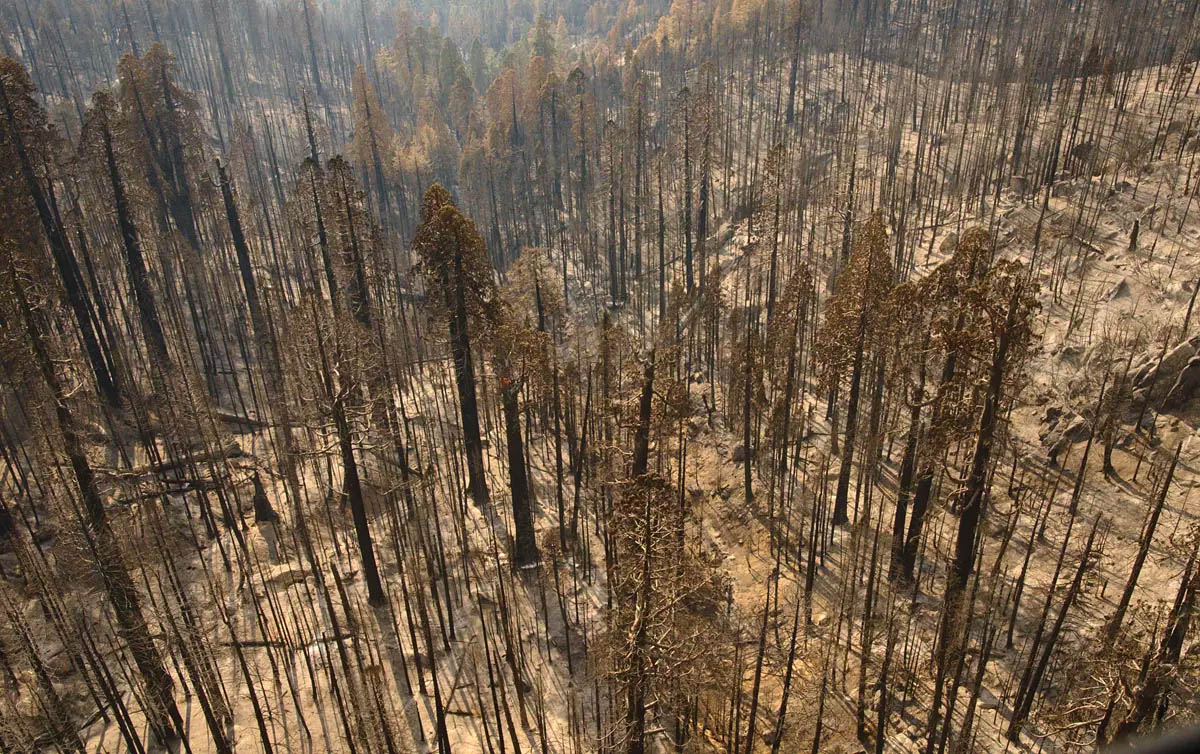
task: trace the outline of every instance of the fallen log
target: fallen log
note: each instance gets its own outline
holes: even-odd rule
[[[232,424],[245,427],[251,429],[262,429],[268,426],[267,422],[255,418],[220,410],[215,410],[213,414],[218,420],[227,424]]]
[[[233,641],[225,641],[220,644],[225,647],[256,648],[269,647],[290,649],[294,651],[299,651],[315,645],[328,644],[354,638],[353,634],[349,632],[345,632],[332,636],[323,636],[307,644],[298,646],[284,640],[244,639]]]
[[[179,469],[193,463],[201,464],[246,456],[245,452],[237,442],[231,441],[216,451],[202,450],[190,453],[181,458],[176,459],[160,464],[144,464],[124,469],[117,469],[102,467],[96,467],[97,472],[116,478],[127,478],[144,476],[153,473],[158,474]]]

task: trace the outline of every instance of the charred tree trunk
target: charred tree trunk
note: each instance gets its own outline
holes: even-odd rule
[[[152,361],[158,369],[167,370],[170,364],[165,336],[143,256],[138,229],[133,219],[124,186],[117,163],[111,128],[106,117],[100,117],[100,132],[109,182],[114,198],[114,205],[125,253],[125,265],[139,313],[141,326]]]
[[[162,742],[177,740],[183,731],[183,722],[174,700],[172,679],[154,642],[141,607],[141,599],[122,556],[117,538],[109,523],[83,443],[76,433],[66,397],[46,344],[46,325],[30,305],[21,289],[10,260],[9,268],[14,296],[19,304],[36,365],[49,392],[59,433],[83,507],[86,523],[83,533],[90,556],[94,559],[106,593],[114,609],[118,633],[132,655],[144,688],[147,719],[155,736]]]
[[[519,568],[535,567],[540,559],[532,518],[518,400],[521,383],[506,379],[501,382],[501,396],[506,432],[510,487],[516,535],[515,542],[514,565]]]
[[[1111,645],[1119,632],[1149,551],[1154,535],[1178,462],[1182,446],[1182,441],[1177,447],[1171,463],[1166,473],[1162,488],[1142,535],[1138,552],[1132,565],[1129,577],[1114,614],[1105,628],[1104,640],[1107,645]]]
[[[833,525],[840,526],[849,523],[848,512],[848,495],[851,470],[856,441],[858,406],[861,390],[861,378],[863,365],[865,325],[865,303],[864,315],[860,321],[859,338],[852,369],[846,416],[846,425],[832,518]]]
[[[100,348],[90,314],[88,294],[64,229],[54,214],[33,169],[31,160],[5,86],[0,77],[0,102],[3,106],[10,136],[27,190],[34,204],[79,331],[86,355],[97,384],[98,392],[110,407],[118,407],[120,403],[120,390],[115,376],[111,373]]]
[[[454,364],[467,459],[469,491],[476,504],[482,507],[489,503],[489,494],[486,481],[478,406],[475,385],[474,366],[470,340],[461,244],[455,251],[453,291],[451,295],[450,344]]]
[[[960,595],[967,584],[974,558],[976,536],[988,491],[990,463],[995,433],[1000,414],[999,407],[1013,330],[1017,320],[1018,301],[1015,294],[1010,300],[1003,331],[1000,335],[990,369],[987,388],[963,503],[955,545],[955,553],[946,588],[947,600]]]
[[[649,441],[655,370],[655,353],[653,349],[649,354],[644,369],[644,380],[639,405],[639,415],[635,434],[632,473],[633,479],[648,473]]]

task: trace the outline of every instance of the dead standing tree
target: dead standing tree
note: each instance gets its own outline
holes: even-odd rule
[[[415,234],[412,245],[431,292],[430,299],[448,320],[451,352],[453,360],[467,460],[469,492],[477,505],[486,506],[489,502],[480,426],[474,362],[471,347],[470,318],[483,316],[492,302],[494,291],[493,275],[483,240],[472,221],[462,215],[445,189],[435,184],[426,192],[422,207],[422,222]]]
[[[899,563],[894,576],[910,584],[914,581],[916,561],[933,492],[934,477],[946,451],[969,434],[972,423],[976,421],[972,387],[980,365],[991,358],[975,351],[992,347],[986,335],[972,332],[971,326],[981,312],[967,294],[988,273],[993,249],[991,237],[982,228],[968,231],[957,244],[950,259],[938,266],[930,275],[910,287],[907,283],[897,291],[892,306],[913,308],[907,318],[893,320],[898,327],[907,326],[909,341],[919,334],[920,346],[913,342],[897,363],[910,382],[910,422],[917,424],[915,437],[911,428],[901,466],[910,465],[912,477],[906,480],[911,489],[911,519],[897,552]],[[939,372],[937,384],[927,388],[928,373]],[[907,502],[906,488],[902,485],[899,498]],[[920,415],[928,405],[930,418],[923,420]],[[894,526],[903,529],[903,521],[896,521]],[[903,512],[898,504],[897,517]]]
[[[37,273],[45,269],[44,261],[28,254],[40,245],[28,243],[32,236],[16,215],[10,215],[1,239],[4,267],[0,271],[0,320],[3,324],[0,340],[8,364],[21,365],[31,373],[28,385],[33,386],[39,378],[49,407],[48,428],[61,439],[57,445],[66,458],[74,490],[68,492],[82,507],[75,509],[88,556],[92,561],[114,610],[118,633],[130,650],[141,682],[147,719],[155,736],[162,741],[176,740],[183,732],[183,721],[172,694],[174,684],[152,636],[139,593],[121,551],[119,541],[110,524],[81,435],[75,425],[66,387],[52,351],[52,329],[48,314],[46,286]]]
[[[865,360],[869,351],[875,352],[887,341],[882,320],[888,295],[893,283],[893,271],[883,216],[877,212],[869,218],[856,236],[848,264],[838,277],[836,286],[825,307],[825,321],[818,335],[819,344],[816,354],[822,369],[822,378],[831,390],[849,368],[850,376],[845,433],[832,517],[835,526],[849,523],[848,506],[851,469],[856,447],[858,416]]]
[[[23,68],[12,60],[4,59],[0,64],[0,103],[3,107],[5,160],[18,165],[24,189],[33,205],[48,243],[101,397],[114,409],[120,405],[120,384],[111,366],[112,355],[98,336],[92,320],[92,300],[84,282],[67,234],[52,205],[53,187],[51,176],[45,176],[46,190],[36,171],[35,160],[49,165],[49,154],[38,152],[59,146],[57,136],[47,122],[46,114],[35,102],[32,84]]]
[[[967,585],[977,556],[979,531],[990,493],[992,454],[1002,417],[1002,402],[1022,373],[1036,339],[1032,323],[1038,304],[1022,265],[1016,262],[1000,261],[993,264],[980,282],[964,289],[964,305],[969,314],[959,333],[964,336],[963,346],[972,363],[987,367],[986,373],[977,378],[981,390],[974,391],[978,414],[974,450],[953,501],[960,514],[952,558],[949,564],[935,657],[936,674],[928,734],[933,741],[948,662],[964,651],[965,630],[971,618],[963,613]]]
[[[519,568],[535,567],[540,559],[533,522],[531,492],[527,471],[528,464],[522,430],[520,397],[531,375],[535,381],[547,376],[538,364],[527,363],[530,356],[544,367],[550,345],[545,334],[517,324],[514,313],[508,306],[494,306],[491,328],[486,334],[500,379],[501,408],[504,417],[511,500],[515,529],[513,564]]]
[[[677,744],[682,746],[688,734],[690,714],[703,689],[728,675],[717,670],[724,660],[712,653],[712,647],[721,645],[726,581],[716,567],[697,551],[694,541],[679,538],[679,517],[687,514],[676,505],[677,493],[663,477],[649,472],[630,480],[614,497],[610,530],[613,539],[612,600],[597,655],[603,674],[615,684],[620,700],[621,716],[610,720],[605,735],[606,747],[629,754],[641,754],[648,750],[647,716],[652,707],[663,721],[675,720]]]
[[[329,312],[317,297],[311,296],[294,309],[287,329],[289,340],[286,352],[290,361],[289,370],[295,376],[303,405],[320,430],[332,421],[343,474],[342,491],[350,507],[370,603],[379,606],[387,599],[379,575],[364,493],[359,461],[356,457],[355,447],[360,425],[370,413],[371,405],[364,399],[362,386],[376,381],[371,374],[378,369],[378,352],[367,331],[346,312]]]

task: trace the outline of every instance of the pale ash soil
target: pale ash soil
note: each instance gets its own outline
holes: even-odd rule
[[[1035,550],[1013,651],[998,645],[987,672],[972,751],[1004,751],[1005,709],[987,701],[1012,685],[1030,623],[1038,618],[1065,524],[1063,510],[1083,443],[1062,455],[1066,471],[1047,468],[1038,435],[1041,414],[1050,403],[1084,409],[1094,399],[1098,372],[1087,356],[1101,334],[1126,324],[1156,337],[1169,323],[1179,327],[1195,281],[1200,227],[1191,216],[1176,230],[1193,199],[1182,191],[1196,153],[1189,147],[1177,162],[1178,136],[1168,136],[1163,158],[1142,171],[1122,165],[1115,189],[1091,196],[1083,215],[1100,212],[1096,233],[1087,232],[1082,253],[1073,227],[1086,181],[1113,186],[1112,163],[1103,177],[1064,179],[1052,192],[1042,234],[1043,346],[1012,415],[1014,442],[999,454],[991,508],[1008,511],[1007,476],[1013,449],[1029,461],[1030,475],[1063,473],[1045,540]],[[511,624],[528,638],[526,655],[490,668],[509,696],[522,750],[540,750],[536,729],[542,724],[551,751],[574,752],[570,727],[579,723],[593,742],[595,693],[581,639],[598,631],[604,603],[603,565],[574,573],[559,556],[559,574],[573,626],[568,636],[555,595],[551,563],[523,581],[491,557],[494,529],[478,510],[466,504],[468,531],[458,532],[446,500],[439,499],[428,523],[442,528],[446,559],[467,559],[473,583],[453,584],[455,636],[446,646],[435,636],[437,672],[454,751],[486,752],[478,705],[490,705],[482,632],[497,642],[497,604],[505,599],[515,614]],[[201,606],[200,623],[211,632],[234,713],[237,752],[262,750],[250,697],[218,610],[227,610],[239,641],[280,642],[273,661],[262,646],[244,648],[276,751],[315,752],[345,750],[329,676],[320,659],[334,650],[331,616],[316,594],[287,531],[290,514],[279,502],[282,541],[273,553],[270,526],[251,527],[249,557],[263,563],[264,582],[228,574],[213,546],[206,563],[182,565]],[[373,521],[383,575],[400,622],[396,633],[386,612],[367,608],[348,514],[323,505],[331,480],[314,473],[306,478],[313,521],[333,519],[339,542],[328,541],[329,526],[314,525],[331,587],[334,564],[343,577],[350,615],[335,595],[333,608],[350,653],[362,653],[370,673],[361,688],[379,690],[378,698],[411,751],[429,750],[433,734],[433,695],[416,690],[413,643],[404,625],[400,577],[391,551],[392,523],[381,513]],[[733,580],[735,604],[743,625],[745,682],[749,685],[759,616],[774,563],[769,553],[764,493],[748,506],[743,499],[741,466],[730,457],[741,436],[715,412],[711,428],[701,407],[691,419],[685,484],[696,511],[695,526]],[[827,701],[823,751],[853,751],[856,655],[843,668],[840,651],[829,648],[842,591],[850,587],[861,601],[865,578],[844,568],[856,541],[869,552],[868,529],[838,531],[817,578],[812,628],[802,636],[782,752],[808,750],[821,672],[827,655],[838,671]],[[1122,589],[1151,493],[1148,455],[1135,482],[1131,480],[1142,446],[1137,441],[1113,455],[1121,481],[1104,481],[1096,447],[1083,486],[1081,522],[1102,513],[1112,522],[1102,553],[1069,620],[1060,651],[1088,650]],[[941,590],[939,576],[952,535],[953,516],[939,507],[931,512],[921,596],[895,595],[900,620],[915,621],[924,642],[898,648],[887,751],[913,751],[920,744],[908,736],[925,725],[926,700],[899,711],[900,665],[913,666],[918,698],[930,688],[929,655]],[[1136,599],[1172,599],[1185,557],[1171,543],[1196,523],[1189,495],[1200,480],[1195,408],[1157,419],[1157,454],[1184,440],[1180,464]],[[1028,260],[1042,199],[1040,190],[1021,197],[1006,188],[997,206],[947,207],[921,241],[917,274],[923,274],[942,254],[938,245],[948,231],[995,220],[1003,253]],[[771,611],[759,734],[773,730],[793,608],[803,586],[803,572],[784,559],[777,611]],[[803,404],[814,407],[804,465],[790,507],[792,541],[807,519],[828,439],[823,398],[809,385]],[[531,447],[540,542],[555,529],[552,446],[535,440]],[[873,512],[889,524],[904,426],[892,422],[882,442],[886,461]],[[488,451],[495,512],[506,520],[503,440],[493,417]],[[430,388],[413,399],[425,421],[440,422],[448,437],[456,437],[457,411]],[[762,250],[746,252],[743,222],[720,254],[726,271],[765,264]],[[1000,572],[1014,579],[1033,525],[1031,511],[1021,517]],[[1148,129],[1163,92],[1155,68],[1138,77],[1146,102],[1133,104]],[[586,347],[597,310],[584,304],[590,292],[577,282],[575,337]],[[117,727],[96,722],[86,729],[88,750],[121,751]],[[198,705],[183,699],[194,751],[203,752],[207,737]],[[1050,289],[1054,249],[1063,243],[1070,266],[1059,296]],[[425,384],[452,387],[452,377],[443,365],[424,365]],[[983,563],[989,570],[999,547],[996,522],[988,521]],[[269,597],[273,615],[260,622],[244,590]],[[837,218],[822,217],[822,238],[835,244]],[[173,507],[169,527],[181,537],[190,523]],[[526,687],[523,716],[515,699],[514,666]],[[263,435],[245,435],[240,439],[252,455],[266,442]],[[1133,218],[1142,221],[1138,249],[1127,250]],[[742,276],[727,273],[723,284],[734,301]],[[1200,99],[1191,93],[1179,103],[1179,113],[1192,112]],[[278,674],[293,675],[300,694],[293,698]],[[628,312],[615,320],[633,334],[640,329]],[[235,468],[250,469],[253,458],[230,461]],[[428,574],[409,571],[405,577],[424,583]],[[876,639],[874,664],[882,660],[883,642]],[[600,562],[600,547],[592,538],[593,561]],[[416,693],[407,693],[404,662]],[[571,641],[573,674],[565,666]],[[765,490],[769,480],[756,478],[756,490]],[[692,384],[696,397],[710,386]],[[956,714],[967,706],[965,688]],[[336,678],[346,685],[335,656]],[[1128,289],[1110,296],[1122,280]]]

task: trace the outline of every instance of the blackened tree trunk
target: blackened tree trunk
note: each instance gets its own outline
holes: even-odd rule
[[[653,349],[649,355],[644,370],[644,378],[642,391],[639,404],[639,414],[635,435],[632,474],[633,479],[648,473],[649,441],[655,369],[654,361],[655,355]]]
[[[665,292],[665,217],[663,202],[662,166],[660,161],[657,171],[658,190],[657,194],[658,204],[658,231],[657,235],[658,257],[658,315],[660,324],[665,316],[666,299]]]
[[[352,437],[348,420],[339,400],[334,402],[334,417],[339,439],[339,448],[343,464],[344,480],[343,488],[348,497],[364,572],[364,579],[368,588],[368,601],[375,606],[381,605],[387,600],[381,583],[374,552],[372,538],[367,517],[357,462],[354,455]]]
[[[846,416],[846,426],[832,519],[832,523],[836,526],[848,524],[848,494],[852,463],[856,443],[858,406],[861,390],[861,377],[863,364],[865,315],[861,320],[858,343],[853,364]]]
[[[461,246],[455,252],[454,264],[455,272],[451,305],[450,327],[450,345],[454,364],[467,459],[469,492],[478,506],[486,506],[489,501],[489,493],[486,481],[473,360],[471,350]]]
[[[999,418],[999,407],[1013,330],[1016,324],[1018,312],[1018,301],[1015,294],[1010,301],[1003,330],[1000,335],[990,369],[987,390],[980,419],[978,432],[956,538],[954,558],[946,586],[947,599],[960,595],[967,583],[974,557],[976,535],[988,490],[989,470],[995,432]]]
[[[915,565],[931,494],[934,472],[934,459],[930,457],[920,462],[917,467],[919,471],[913,493],[911,519],[901,553],[900,578],[906,583],[913,583]],[[939,392],[952,382],[956,370],[957,354],[952,350],[947,354],[940,377]],[[938,422],[941,406],[936,401],[931,413],[930,426],[935,426]],[[955,330],[962,329],[963,318],[961,315]]]
[[[742,422],[742,439],[744,451],[743,470],[744,500],[748,506],[753,499],[751,459],[754,455],[751,434],[752,412],[752,379],[754,372],[751,325],[750,307],[747,306],[744,358],[743,369]]]
[[[37,212],[70,306],[80,332],[81,339],[101,396],[111,408],[120,405],[120,392],[116,377],[110,371],[101,351],[90,314],[88,294],[64,229],[53,213],[34,171],[17,116],[2,77],[0,77],[0,103],[3,107],[13,148],[16,153],[22,177]]]
[[[352,268],[352,278],[349,288],[349,296],[351,312],[360,323],[369,327],[371,323],[371,303],[366,278],[366,271],[351,199],[349,168],[344,162],[340,162],[336,174],[339,181],[347,231],[350,244],[350,261]],[[335,158],[331,163],[337,162],[339,158]]]
[[[277,343],[264,311],[238,210],[227,173],[218,161],[218,179],[251,321],[256,354],[261,365],[269,401],[278,418],[272,426],[281,469],[295,508],[293,518],[311,566],[316,565],[306,521],[299,508],[300,488],[296,465],[296,447],[291,425],[290,412],[286,397]]]
[[[148,722],[155,736],[163,742],[177,740],[182,730],[182,720],[173,696],[173,682],[155,645],[141,607],[139,595],[122,557],[117,538],[111,527],[94,478],[94,474],[81,440],[75,430],[65,394],[46,345],[46,324],[30,305],[21,289],[10,261],[9,271],[14,296],[20,306],[36,366],[48,389],[64,451],[70,464],[72,475],[79,492],[86,523],[83,533],[90,556],[94,559],[106,593],[113,606],[118,633],[129,649],[142,681]]]
[[[278,361],[264,314],[253,269],[251,264],[249,247],[246,241],[240,217],[233,195],[227,172],[219,161],[217,165],[219,183],[245,295],[255,339],[259,351],[258,356],[271,373],[278,369]]]
[[[894,514],[892,546],[888,577],[890,581],[896,581],[901,575],[905,542],[904,537],[908,504],[911,495],[918,441],[920,433],[920,411],[919,403],[912,410],[909,430],[898,476],[896,509]]]
[[[137,307],[144,338],[155,366],[164,370],[168,369],[170,364],[166,341],[142,251],[138,229],[133,219],[116,158],[111,128],[108,119],[108,108],[100,107],[98,122],[106,166],[125,254],[125,264]]]
[[[693,247],[692,230],[692,205],[691,188],[692,184],[690,150],[690,97],[685,90],[681,98],[683,110],[683,149],[684,193],[683,222],[685,277],[685,291],[690,294],[694,287]]]
[[[1139,549],[1131,568],[1130,575],[1114,614],[1105,628],[1105,643],[1110,644],[1114,641],[1120,629],[1149,551],[1158,521],[1165,503],[1182,448],[1182,441],[1178,446],[1166,474],[1161,491],[1142,534]]]
[[[317,58],[311,15],[310,4],[309,0],[301,0],[305,29],[309,50],[309,67],[318,99],[324,102],[325,100]]]
[[[1029,715],[1034,699],[1054,650],[1055,645],[1063,627],[1068,612],[1078,593],[1088,566],[1099,522],[1099,518],[1093,525],[1078,567],[1050,633],[1045,647],[1030,675],[1019,690],[1008,732],[1009,740],[1015,740],[1015,735]]]
[[[536,566],[540,559],[535,533],[530,502],[518,398],[521,385],[519,381],[513,381],[506,378],[501,383],[501,397],[505,423],[509,471],[510,489],[516,533],[514,559],[515,567],[522,568]]]
[[[803,27],[803,16],[798,13],[795,24],[791,55],[788,83],[788,96],[785,122],[789,125],[794,122],[795,110],[795,99],[797,80],[797,75],[800,58],[800,44]]]
[[[649,615],[653,593],[653,582],[651,578],[652,543],[651,496],[647,494],[643,514],[642,546],[643,550],[641,580],[636,596],[639,608],[636,613],[634,624],[630,630],[633,641],[630,650],[633,661],[626,687],[626,721],[628,740],[625,754],[645,754],[646,716],[646,701],[649,671],[645,666],[649,640]]]

